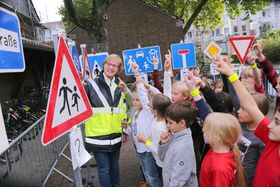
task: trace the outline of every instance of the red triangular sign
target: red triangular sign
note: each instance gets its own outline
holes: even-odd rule
[[[86,49],[87,48],[83,48],[83,80],[89,79],[91,78],[92,80],[92,73],[90,67],[89,61],[88,59],[88,55]]]
[[[254,37],[252,36],[248,36],[250,37],[235,37],[229,38],[229,40],[238,57],[238,58],[242,64],[244,64],[246,60],[246,58],[254,40]]]
[[[42,141],[43,145],[46,145],[53,141],[67,132],[74,126],[78,125],[87,119],[92,116],[92,110],[85,91],[78,74],[72,59],[65,41],[62,36],[59,39],[57,56],[56,57],[49,97],[48,102],[43,133],[42,137]]]

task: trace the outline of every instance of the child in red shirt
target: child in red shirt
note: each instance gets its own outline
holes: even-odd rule
[[[216,187],[235,187],[233,186],[244,187],[245,185],[245,180],[239,150],[236,144],[242,133],[240,125],[236,117],[230,114],[222,113],[211,113],[206,117],[203,128],[205,142],[209,143],[211,146],[211,148],[206,155],[203,160],[201,169],[200,174],[200,186],[203,187],[215,186]]]
[[[258,163],[254,180],[253,187],[280,187],[280,110],[278,109],[275,114],[274,119],[272,122],[266,117],[263,114],[259,109],[255,101],[252,97],[244,87],[239,80],[237,75],[233,71],[228,63],[228,59],[222,59],[219,57],[214,57],[216,65],[218,71],[228,76],[229,76],[229,80],[232,84],[235,90],[240,101],[240,106],[251,116],[252,116],[255,123],[259,124],[255,131],[255,135],[261,139],[266,145],[266,146],[260,158]],[[280,92],[280,86],[276,86],[277,91]],[[280,79],[277,80],[277,85],[280,85]]]

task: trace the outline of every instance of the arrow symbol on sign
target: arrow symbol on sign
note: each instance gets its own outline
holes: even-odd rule
[[[187,66],[186,58],[186,54],[190,53],[189,52],[189,50],[188,49],[184,49],[182,50],[178,50],[178,54],[182,56],[183,65],[183,69],[185,69]]]

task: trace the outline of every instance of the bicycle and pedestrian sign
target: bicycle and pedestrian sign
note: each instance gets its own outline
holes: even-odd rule
[[[162,63],[161,58],[160,47],[158,46],[150,46],[152,47],[148,47],[133,49],[124,50],[122,51],[124,66],[126,75],[133,75],[132,67],[132,63],[135,62],[138,64],[140,73],[144,73],[153,72],[154,70],[154,59],[158,58],[159,62],[158,70],[161,71],[162,69]]]
[[[43,145],[46,145],[53,141],[67,132],[73,127],[83,122],[88,118],[92,116],[92,112],[91,107],[84,89],[76,69],[73,61],[64,39],[60,36],[58,44],[58,50],[56,58],[55,63],[49,97],[47,108],[43,133],[42,137],[42,141]]]
[[[0,73],[21,72],[25,71],[25,61],[24,56],[21,36],[20,25],[17,15],[5,9],[0,7]]]

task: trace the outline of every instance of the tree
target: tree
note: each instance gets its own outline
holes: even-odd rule
[[[244,19],[249,19],[251,14],[254,14],[261,10],[272,2],[272,0],[252,0],[248,1],[240,0],[142,0],[150,5],[174,15],[179,18],[184,20],[185,24],[184,29],[184,33],[187,33],[192,24],[197,28],[201,30],[211,29],[215,29],[218,25],[222,25],[223,21],[222,19],[226,10],[231,18],[238,16],[243,12],[245,13]],[[62,16],[62,20],[66,27],[67,32],[68,31],[75,26],[85,29],[92,40],[92,45],[96,51],[108,51],[107,32],[107,17],[106,12],[110,4],[117,0],[64,0],[64,6],[60,7],[59,12]]]
[[[85,30],[88,34],[91,39],[92,47],[97,51],[108,51],[107,30],[107,17],[106,13],[108,8],[110,4],[116,0],[64,0],[64,6],[59,7],[59,14],[62,15],[62,20],[66,27],[67,32],[77,26]]]
[[[264,52],[263,50],[264,55],[268,57],[268,59],[275,63],[279,63],[280,61],[279,50],[280,52],[280,30],[274,30],[276,31],[268,30],[263,34],[263,38],[258,42],[262,43],[262,44],[264,48]]]
[[[246,13],[244,19],[249,19],[250,15],[254,15],[272,2],[272,0],[252,0],[248,1],[240,0],[175,0],[144,0],[149,4],[155,7],[159,8],[184,20],[185,24],[184,29],[184,33],[187,33],[192,24],[198,29],[204,30],[209,29],[214,29],[218,26],[222,26],[223,22],[222,18],[226,10],[231,19],[241,15],[242,12]]]

